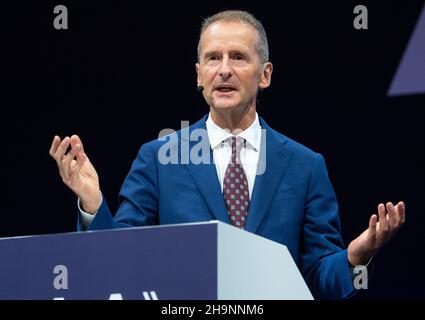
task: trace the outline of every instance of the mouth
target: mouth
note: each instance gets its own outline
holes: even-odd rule
[[[237,90],[236,88],[230,85],[224,84],[223,85],[219,85],[214,88],[214,91],[218,91],[216,92],[223,94],[228,94],[233,92]]]

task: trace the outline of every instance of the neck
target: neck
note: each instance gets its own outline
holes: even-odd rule
[[[248,128],[254,122],[256,115],[256,110],[255,106],[251,106],[246,109],[242,110],[217,110],[214,108],[210,108],[211,117],[214,123],[220,127],[224,129],[228,129],[232,132],[238,131],[242,131]]]

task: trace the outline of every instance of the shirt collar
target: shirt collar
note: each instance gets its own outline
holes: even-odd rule
[[[209,114],[206,123],[207,132],[210,143],[212,149],[214,149],[220,145],[223,141],[233,136],[228,130],[222,128],[215,124],[211,117],[211,114]],[[246,129],[236,136],[244,138],[249,145],[253,147],[256,152],[260,149],[261,135],[261,128],[258,117],[257,112],[255,115],[255,119],[251,125]]]

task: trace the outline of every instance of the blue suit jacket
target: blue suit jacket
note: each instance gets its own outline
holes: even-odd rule
[[[266,133],[260,149],[260,162],[266,165],[264,173],[256,176],[250,204],[245,230],[286,245],[302,273],[315,298],[339,299],[351,296],[355,291],[347,258],[347,252],[341,239],[337,200],[328,176],[323,157],[272,129],[260,118],[260,124]],[[119,197],[120,205],[114,218],[104,200],[89,229],[90,230],[123,227],[219,220],[230,224],[211,151],[209,164],[172,164],[164,165],[159,162],[158,151],[166,141],[155,140],[145,144],[141,148],[122,187]],[[188,129],[190,133],[196,129],[206,129],[206,115]],[[179,130],[175,143],[168,141],[180,153],[180,138],[185,139]],[[190,149],[198,142],[188,141]],[[79,221],[78,228],[82,228]]]

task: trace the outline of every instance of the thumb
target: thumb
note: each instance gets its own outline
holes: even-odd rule
[[[77,153],[77,157],[78,171],[80,170],[83,165],[85,161],[88,161],[89,162],[87,155],[82,151],[80,151]]]
[[[84,152],[84,148],[81,140],[78,135],[72,135],[71,138],[71,145],[72,149],[75,145],[79,144],[81,147],[81,149],[80,149],[83,154]]]

